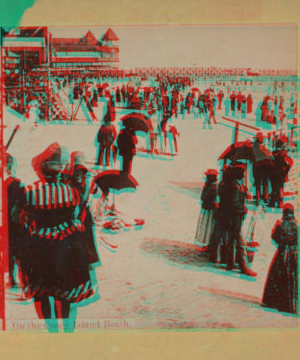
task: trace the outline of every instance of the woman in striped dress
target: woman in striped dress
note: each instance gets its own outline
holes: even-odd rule
[[[20,261],[22,272],[26,280],[24,287],[25,294],[29,297],[34,299],[35,308],[39,318],[44,319],[49,332],[57,331],[57,320],[51,320],[51,304],[49,298],[53,297],[55,301],[55,318],[63,318],[65,331],[74,331],[75,319],[69,320],[71,305],[94,295],[96,291],[96,285],[92,284],[89,271],[88,260],[85,254],[80,237],[83,231],[81,223],[77,218],[80,202],[80,197],[78,191],[69,185],[60,182],[60,174],[67,159],[63,159],[67,153],[57,143],[53,143],[47,149],[32,160],[32,165],[40,179],[32,185],[27,186],[24,208],[23,224],[23,242],[22,255]]]

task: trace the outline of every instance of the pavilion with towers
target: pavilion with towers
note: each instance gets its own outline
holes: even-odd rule
[[[83,38],[51,38],[51,69],[78,69],[82,68],[89,69],[97,69],[102,68],[115,69],[119,69],[119,39],[110,27],[101,37],[98,41],[90,29]]]

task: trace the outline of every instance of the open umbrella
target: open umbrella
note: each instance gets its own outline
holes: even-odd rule
[[[229,146],[221,155],[218,160],[229,160],[234,161],[243,159],[252,161],[253,162],[266,161],[264,160],[273,161],[273,156],[267,148],[261,144],[255,144],[247,140],[242,142],[238,142]]]
[[[109,170],[102,172],[96,176],[92,181],[97,184],[101,189],[104,193],[109,194],[109,189],[113,189],[113,200],[112,211],[115,212],[115,190],[120,190],[128,188],[136,189],[138,183],[132,175],[124,173],[118,170]]]
[[[201,91],[196,87],[194,87],[190,90],[193,92]]]
[[[98,174],[94,179],[93,181],[101,188],[103,192],[108,192],[109,189],[121,190],[125,188],[131,188],[136,189],[137,185],[138,187],[138,183],[136,180],[132,175],[126,174],[118,170],[108,170]]]
[[[130,127],[135,131],[142,131],[147,133],[149,130],[153,129],[151,121],[151,119],[147,116],[143,114],[139,113],[131,113],[120,119],[125,127]]]

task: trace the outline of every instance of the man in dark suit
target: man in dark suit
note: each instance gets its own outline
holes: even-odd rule
[[[266,152],[266,150],[263,144],[264,137],[262,132],[258,132],[255,138],[254,137],[253,148],[254,154],[257,155],[252,167],[253,173],[254,183],[256,190],[256,200],[257,204],[262,200],[266,203],[269,195],[268,192],[268,185],[273,164],[272,158]]]
[[[106,161],[105,163],[106,167],[110,166],[111,152],[111,150],[117,136],[117,132],[116,131],[115,126],[108,121],[105,121],[101,126],[98,132],[97,136],[97,140],[99,144],[98,160],[95,164],[101,166],[103,165],[103,161],[104,153],[105,151],[105,157]],[[115,162],[115,150],[113,147],[113,153],[114,155],[113,158]]]
[[[230,173],[230,178],[226,183],[223,190],[223,200],[225,205],[224,214],[228,234],[227,257],[227,269],[230,270],[234,269],[235,261],[234,250],[236,247],[236,259],[239,264],[242,273],[249,276],[256,276],[257,274],[247,267],[245,250],[244,247],[244,241],[241,234],[241,229],[247,210],[245,205],[246,195],[246,189],[242,182],[245,172],[246,165],[240,162],[236,162],[233,166]]]
[[[127,174],[130,174],[131,172],[133,156],[136,154],[136,149],[137,139],[135,135],[135,133],[132,127],[125,127],[125,128],[121,130],[118,136],[117,140],[117,144],[119,152],[119,155],[123,157],[122,171]]]
[[[271,198],[269,204],[270,208],[276,206],[281,208],[283,196],[283,190],[287,175],[288,175],[289,171],[293,164],[293,160],[289,157],[285,148],[285,144],[287,140],[285,136],[283,136],[276,140],[275,145],[275,149],[272,153],[274,158],[273,170],[271,176],[271,181],[272,189]]]

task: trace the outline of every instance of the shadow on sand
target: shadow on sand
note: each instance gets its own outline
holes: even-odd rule
[[[151,256],[153,256],[167,260],[179,265],[201,267],[208,266],[209,264],[208,253],[201,250],[198,246],[176,241],[172,241],[165,239],[160,240],[155,238],[145,238],[143,243],[141,244],[140,249],[144,252]]]
[[[178,193],[186,195],[195,199],[200,199],[202,188],[199,182],[182,182],[170,181],[168,182],[172,185],[166,187],[172,190],[176,191]]]
[[[141,251],[145,253],[149,256],[160,258],[170,263],[170,265],[184,267],[184,268],[196,271],[204,271],[227,277],[240,279],[252,282],[256,281],[256,277],[250,277],[241,273],[240,271],[236,269],[231,271],[226,271],[226,265],[222,264],[216,264],[209,261],[209,253],[203,249],[195,245],[177,241],[173,241],[166,239],[148,238],[144,238],[144,242],[140,246]]]

